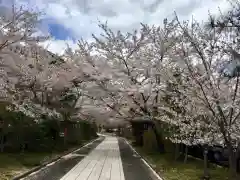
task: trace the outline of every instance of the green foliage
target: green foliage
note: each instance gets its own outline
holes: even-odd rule
[[[96,134],[95,127],[91,127],[93,126],[89,123],[85,121],[82,122],[80,128],[81,126],[80,131],[82,132],[81,136],[84,140],[88,140],[95,136],[96,136]]]
[[[157,151],[158,147],[158,146],[157,142],[156,137],[152,129],[150,128],[148,128],[148,130],[144,132],[143,137],[143,149],[147,152],[151,153],[152,152]]]
[[[173,157],[175,152],[175,147],[173,143],[169,140],[164,140],[164,144],[166,152],[168,153],[172,153]]]
[[[128,139],[133,139],[131,130],[128,128],[123,128],[123,136],[127,138]]]
[[[89,140],[96,136],[96,127],[88,122],[84,121],[75,122],[67,121],[60,121],[56,119],[43,116],[41,121],[38,122],[33,119],[26,116],[20,112],[11,112],[1,109],[0,112],[0,116],[4,121],[4,126],[0,130],[0,139],[2,150],[5,152],[22,152],[26,151],[33,152],[50,152],[54,150],[60,150],[67,149],[73,146],[82,144],[83,141]],[[64,132],[65,129],[67,129],[67,135],[65,138],[59,135]]]
[[[166,140],[170,137],[175,133],[176,133],[178,129],[174,126],[170,126],[169,124],[159,121],[155,123],[156,127],[157,130],[160,135],[161,135],[163,144],[164,144],[165,150],[167,152],[173,152],[174,154],[174,149],[175,149],[174,145],[170,140]]]
[[[92,136],[96,136],[97,135],[96,132],[98,131],[98,127],[96,123],[97,122],[93,122],[92,126],[91,124],[92,131],[90,132],[92,132]]]
[[[12,177],[18,174],[34,167],[35,166],[40,165],[43,160],[48,159],[57,155],[57,153],[45,153],[40,152],[34,153],[28,153],[30,152],[22,154],[23,153],[0,153],[0,160],[1,158],[0,165],[0,179],[3,180],[7,180],[12,179]]]

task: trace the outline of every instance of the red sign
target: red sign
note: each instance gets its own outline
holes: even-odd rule
[[[64,135],[66,138],[67,134],[67,128],[65,128],[64,131]]]

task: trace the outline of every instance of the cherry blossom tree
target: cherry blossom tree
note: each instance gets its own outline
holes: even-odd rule
[[[7,11],[3,14],[1,12],[0,21],[0,55],[1,79],[0,77],[1,85],[1,96],[0,101],[11,103],[15,105],[16,109],[22,109],[27,105],[34,105],[36,112],[40,104],[42,110],[49,111],[54,110],[54,103],[66,90],[71,88],[78,77],[78,70],[72,62],[65,62],[64,59],[57,56],[42,48],[38,43],[47,39],[47,36],[38,36],[38,30],[36,27],[39,22],[39,13],[30,12],[21,8],[16,8],[14,5],[11,10]]]
[[[38,43],[48,37],[35,36],[36,30],[35,26],[38,21],[38,15],[13,7],[11,13],[0,19],[0,57],[1,93],[0,100],[12,103],[20,110],[28,110],[30,116],[43,113],[61,115],[65,120],[70,118],[95,119],[102,121],[110,119],[125,121],[141,117],[148,118],[155,122],[167,123],[175,129],[166,137],[175,143],[181,142],[187,145],[202,144],[214,145],[218,143],[226,145],[230,153],[230,166],[234,170],[236,157],[235,149],[239,143],[239,117],[240,113],[239,106],[239,59],[238,34],[239,29],[237,16],[239,6],[235,6],[230,13],[230,20],[224,16],[218,20],[211,19],[211,29],[203,26],[194,21],[180,22],[177,17],[172,22],[165,19],[163,27],[150,26],[142,24],[141,30],[128,33],[114,32],[105,24],[98,25],[104,32],[98,37],[93,35],[94,41],[90,43],[80,39],[78,50],[73,51],[69,47],[63,57],[58,57],[40,47]],[[154,132],[158,136],[157,129],[153,127]]]
[[[130,119],[137,116],[147,116],[153,119],[178,125],[181,131],[174,134],[172,140],[177,142],[181,136],[181,141],[188,145],[197,143],[206,144],[214,144],[219,143],[227,146],[230,152],[230,162],[234,162],[234,147],[238,146],[239,138],[238,122],[239,110],[238,85],[239,83],[236,66],[230,70],[228,68],[238,64],[238,47],[236,42],[237,38],[237,30],[233,31],[225,30],[228,26],[216,28],[210,30],[200,25],[193,20],[191,24],[187,22],[180,23],[177,18],[170,22],[164,21],[164,27],[150,27],[142,24],[142,30],[124,34],[119,31],[115,33],[104,24],[99,25],[103,32],[100,38],[93,35],[94,43],[88,43],[83,40],[79,41],[79,50],[74,53],[74,58],[81,60],[82,71],[89,88],[86,92],[86,96],[102,103],[104,105],[115,111],[117,115]],[[181,75],[181,81],[179,81],[175,73],[177,67]],[[176,84],[175,88],[170,91],[166,87],[170,84]],[[226,76],[226,70],[231,71],[230,78]],[[167,102],[170,98],[175,107]],[[169,98],[161,101],[166,95]],[[172,114],[170,118],[165,114]],[[235,163],[230,163],[232,167]],[[229,65],[230,59],[232,63]]]
[[[100,86],[102,90],[109,93],[113,96],[120,95],[124,99],[123,104],[128,103],[128,107],[133,108],[138,107],[140,110],[139,114],[149,114],[147,108],[148,104],[153,106],[156,95],[152,95],[155,89],[158,70],[157,64],[158,64],[162,61],[165,49],[158,50],[158,47],[154,46],[153,40],[154,41],[159,38],[158,46],[163,46],[165,36],[163,30],[153,27],[152,29],[146,25],[142,25],[142,28],[140,32],[135,31],[131,33],[124,34],[119,31],[115,33],[105,25],[101,23],[100,28],[102,28],[104,33],[101,38],[99,38],[93,35],[95,42],[90,44],[81,40],[79,43],[81,58],[86,60],[86,63],[91,66],[85,69],[85,73]],[[170,27],[165,29],[165,33],[171,29]],[[166,42],[167,46],[171,46],[171,42]],[[160,54],[162,57],[154,57]],[[153,51],[159,51],[158,54]],[[94,72],[94,75],[88,72]],[[119,108],[122,107],[119,102]]]
[[[239,143],[239,89],[239,79],[237,66],[238,62],[238,45],[237,41],[238,37],[238,29],[229,29],[229,24],[232,21],[237,22],[232,18],[230,22],[223,22],[222,26],[218,28],[202,28],[198,23],[193,21],[191,25],[187,22],[180,23],[176,17],[178,26],[178,33],[179,41],[172,50],[171,55],[171,61],[181,68],[182,76],[186,76],[184,83],[184,94],[187,95],[189,103],[185,107],[189,108],[189,105],[193,105],[198,115],[201,115],[205,117],[200,122],[201,126],[205,126],[208,127],[208,132],[211,137],[219,137],[214,140],[220,142],[227,146],[229,153],[229,162],[232,170],[236,170],[236,149]],[[188,122],[190,125],[191,121]]]

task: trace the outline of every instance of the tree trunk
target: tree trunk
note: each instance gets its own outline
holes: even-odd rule
[[[1,149],[0,150],[2,154],[4,151],[4,137],[2,133],[1,132],[0,139],[0,147]]]
[[[143,131],[144,131],[143,126],[142,124],[134,123],[133,122],[131,123],[132,127],[132,135],[134,140],[134,144],[138,146],[142,147],[143,143],[143,135],[142,137]]]
[[[184,163],[186,163],[188,158],[188,147],[189,146],[185,145],[185,152]]]
[[[231,146],[233,145],[228,145],[229,157],[229,166],[231,175],[233,179],[236,179],[237,175],[237,166],[236,153],[235,149]]]
[[[25,151],[25,143],[24,141],[21,145],[21,152],[24,153]]]
[[[175,161],[179,158],[180,154],[180,144],[176,143],[175,146]]]
[[[237,163],[236,167],[237,169],[237,173],[240,173],[240,143],[239,143],[237,148],[236,157]]]
[[[162,153],[166,152],[165,151],[164,143],[160,141],[162,140],[160,139],[162,139],[160,134],[158,132],[156,128],[156,126],[157,125],[153,124],[152,128],[156,137],[157,144],[160,152]]]
[[[204,155],[204,179],[209,179],[209,172],[208,169],[209,171],[208,166],[208,155],[207,157],[208,151],[206,147],[204,150],[203,157]]]

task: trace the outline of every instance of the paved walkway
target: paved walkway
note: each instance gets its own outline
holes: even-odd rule
[[[74,152],[62,157],[59,161],[49,164],[45,167],[34,173],[22,179],[25,180],[159,180],[148,167],[144,164],[142,159],[134,152],[128,143],[122,138],[105,135],[105,136],[100,135],[100,138],[92,143],[85,146]]]
[[[68,173],[63,176],[60,180],[125,180],[125,179],[123,171],[122,161],[120,155],[118,140],[116,137],[106,137],[104,141],[101,143],[87,156],[71,169]]]

